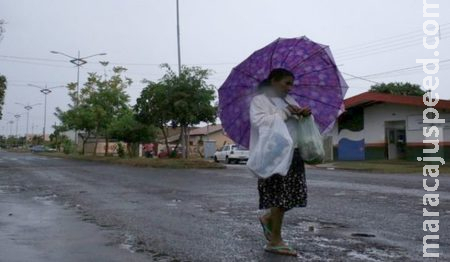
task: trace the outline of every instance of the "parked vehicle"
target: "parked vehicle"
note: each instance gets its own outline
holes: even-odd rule
[[[33,146],[31,147],[31,151],[32,153],[47,152],[56,152],[56,149],[51,148],[43,145],[35,145],[37,146]]]
[[[249,157],[249,150],[243,147],[238,145],[233,144],[231,145],[226,145],[224,146],[214,154],[214,159],[216,162],[223,161],[229,164],[235,162],[233,163],[238,163],[241,161],[247,161]]]

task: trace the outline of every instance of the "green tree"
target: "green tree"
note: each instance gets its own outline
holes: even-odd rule
[[[127,150],[130,157],[135,157],[138,150],[139,143],[144,142],[151,142],[155,137],[155,128],[152,126],[144,124],[136,120],[136,118],[132,110],[126,109],[111,123],[110,127],[110,131],[111,137],[118,139],[120,141],[127,143]]]
[[[420,87],[420,85],[414,84],[408,82],[404,83],[398,82],[395,82],[391,83],[384,83],[378,84],[371,86],[370,90],[368,90],[372,92],[383,93],[398,95],[411,96],[424,96],[422,95],[426,93]]]
[[[0,119],[2,119],[3,113],[2,114],[3,110],[4,101],[7,85],[7,80],[5,76],[1,75],[0,76]]]
[[[147,85],[141,92],[140,96],[137,100],[134,109],[138,121],[146,125],[154,126],[159,128],[164,138],[165,143],[167,152],[170,152],[170,149],[168,141],[168,134],[169,124],[173,117],[172,107],[169,98],[169,93],[167,87],[159,83],[152,82],[146,81]]]
[[[105,149],[105,157],[109,154],[108,149],[109,151],[110,128],[112,123],[114,122],[121,112],[128,109],[129,97],[126,92],[126,88],[130,86],[132,82],[132,80],[123,76],[123,74],[126,70],[126,68],[120,67],[113,67],[113,74],[110,78],[107,75],[101,76],[95,73],[90,73],[87,81],[83,89],[83,97],[86,97],[84,102],[93,109],[94,115],[96,143],[94,151],[95,153],[97,147],[99,135],[103,135],[106,144]],[[107,65],[107,63],[102,62],[102,65]]]
[[[95,137],[95,143],[94,154],[96,153],[98,141],[100,136],[104,137],[106,142],[105,151],[105,155],[108,155],[110,132],[110,126],[122,111],[128,109],[128,105],[129,97],[124,90],[132,83],[131,79],[124,77],[122,73],[127,70],[122,67],[113,67],[113,76],[109,77],[106,74],[102,76],[96,73],[89,73],[87,81],[80,90],[79,96],[76,91],[76,84],[72,83],[68,85],[69,93],[73,103],[67,111],[63,111],[58,108],[56,114],[61,121],[62,125],[69,129],[79,130],[83,141],[82,154],[84,154],[87,141],[93,134]],[[102,62],[102,65],[107,66],[107,62]]]
[[[68,130],[64,125],[53,125],[54,130],[52,134],[49,136],[51,144],[52,147],[56,148],[58,152],[61,152],[61,148],[66,140],[69,140],[69,138],[65,135],[64,134],[65,131],[69,131]]]
[[[55,115],[58,117],[62,124],[62,129],[71,130],[79,130],[79,136],[82,140],[82,149],[81,154],[85,155],[85,146],[89,138],[90,138],[96,127],[95,122],[95,117],[93,108],[89,105],[85,104],[81,104],[76,107],[71,107],[68,111],[63,111],[56,107],[56,111]]]
[[[183,157],[187,159],[189,152],[189,128],[202,122],[214,122],[216,118],[216,109],[212,104],[215,98],[215,92],[214,87],[206,82],[212,71],[206,70],[199,67],[189,67],[183,66],[179,76],[166,64],[161,66],[167,71],[160,82],[168,91],[168,101],[171,107],[170,109],[172,123],[178,124],[181,128],[183,152]]]

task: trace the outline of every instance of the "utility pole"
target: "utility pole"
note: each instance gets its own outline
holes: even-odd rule
[[[52,91],[53,89],[65,87],[66,86],[59,85],[61,86],[56,86],[48,88],[47,85],[43,86],[40,86],[32,84],[27,84],[30,86],[38,88],[43,95],[44,93],[44,114],[43,133],[43,139],[45,142],[46,134],[46,128],[47,110],[47,95],[49,95]]]
[[[34,106],[40,105],[42,103],[39,103],[31,105],[27,104],[27,105],[21,103],[17,103],[17,102],[14,104],[22,105],[27,112],[27,116],[26,129],[25,139],[25,143],[28,144],[29,128],[29,116],[30,110],[32,110]]]
[[[181,52],[180,35],[180,27],[179,10],[179,0],[176,0],[176,10],[177,28],[177,42],[178,60],[178,70],[179,76],[181,73]]]
[[[181,51],[180,30],[180,25],[179,4],[179,0],[176,0],[176,10],[177,30],[177,44],[178,64],[178,75],[180,78],[182,69],[181,60]],[[188,127],[182,125],[181,129],[182,137],[181,135],[183,147],[183,153],[182,151],[183,158],[187,158],[188,153],[189,141],[189,134]]]
[[[100,53],[87,56],[83,57],[80,56],[80,52],[79,49],[76,57],[74,57],[62,52],[56,51],[50,51],[50,53],[64,56],[70,58],[69,62],[73,64],[77,67],[77,82],[76,101],[75,106],[78,107],[79,103],[79,99],[80,79],[80,67],[85,64],[87,63],[86,59],[97,56],[101,56],[108,55],[105,53]],[[74,141],[77,146],[78,143],[78,132],[79,131],[75,130],[75,134]]]
[[[17,114],[13,116],[16,118],[16,129],[15,133],[16,139],[20,138],[18,136],[18,126],[19,120],[21,116],[20,114]]]
[[[16,130],[15,135],[18,140],[18,126],[19,120],[22,115],[23,114],[19,114],[8,112],[5,113],[12,115],[12,117],[13,115],[16,120],[15,122],[16,124]]]
[[[9,126],[10,124],[9,129],[9,136],[12,136],[13,135],[13,131],[11,130],[13,130],[13,126],[14,122],[15,121],[12,120],[8,121]]]

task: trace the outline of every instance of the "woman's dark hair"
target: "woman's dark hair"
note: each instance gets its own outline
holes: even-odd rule
[[[273,69],[269,74],[269,75],[266,80],[270,83],[272,80],[279,81],[286,77],[290,77],[295,78],[293,73],[290,71],[286,69],[282,68],[275,68],[277,69]]]
[[[262,81],[258,86],[258,90],[262,91],[267,87],[271,85],[271,82],[272,80],[279,81],[286,77],[290,77],[295,78],[294,74],[290,71],[286,69],[282,68],[274,68],[276,69],[272,69],[267,78]]]

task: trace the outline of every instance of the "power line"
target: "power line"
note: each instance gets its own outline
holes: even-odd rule
[[[4,55],[0,55],[1,58],[14,59],[25,60],[38,61],[55,62],[68,62],[64,60],[54,59],[40,58],[34,57],[30,57],[14,56]]]
[[[419,66],[414,66],[401,68],[387,71],[382,72],[378,73],[370,74],[357,77],[353,77],[356,78],[371,78],[381,76],[388,74],[405,71],[415,69],[413,70],[422,69],[423,66],[421,65],[417,65]],[[448,63],[450,62],[450,59],[444,59],[439,62],[439,64],[443,64]],[[353,80],[351,79],[346,79],[349,80]]]
[[[346,73],[341,71],[342,74],[350,76],[354,78],[355,78],[369,82],[377,84],[378,84],[380,83],[366,78],[364,77],[357,76],[352,74]]]
[[[353,50],[363,47],[361,46],[366,46],[375,45],[384,42],[393,42],[388,40],[403,38],[406,36],[418,35],[423,35],[423,32],[419,32],[416,30],[402,34],[401,34],[394,36],[387,37],[376,40],[353,45],[335,50],[337,52],[343,52],[346,50]],[[440,28],[444,27],[445,29],[449,24],[450,26],[450,23],[445,23],[440,25]]]
[[[19,63],[24,64],[35,65],[51,67],[62,68],[72,68],[74,67],[70,67],[61,65],[49,64],[34,62],[24,61],[18,60],[6,59],[0,58],[0,61],[5,62]]]
[[[401,49],[414,46],[418,46],[422,43],[415,42],[411,43],[410,41],[409,43],[405,43],[400,45],[396,44],[391,46],[381,47],[377,49],[368,50],[364,52],[362,52],[340,56],[336,56],[336,60],[343,61],[353,60],[359,58],[365,57],[377,54],[384,53]],[[441,40],[449,38],[449,36],[445,37],[442,37]]]

